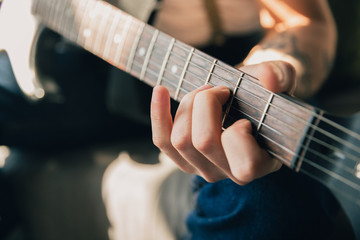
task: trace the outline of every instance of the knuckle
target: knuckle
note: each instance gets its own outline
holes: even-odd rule
[[[257,166],[252,159],[248,159],[244,161],[244,164],[234,169],[232,167],[231,172],[235,178],[239,180],[241,182],[245,183],[245,184],[250,182],[254,180],[256,177],[257,170]]]
[[[211,95],[212,94],[208,91],[202,91],[198,93],[197,93],[195,97],[194,102],[203,102],[207,103],[211,101],[212,100]]]
[[[172,135],[171,138],[171,142],[172,146],[179,151],[184,151],[192,147],[192,143],[191,138],[189,135]]]
[[[170,143],[162,138],[155,137],[153,136],[152,138],[153,144],[157,147],[162,150],[168,149],[170,144]]]
[[[197,137],[193,139],[193,144],[196,149],[200,152],[206,155],[206,154],[210,154],[214,148],[214,141],[210,135],[208,134],[204,134],[202,135]]]

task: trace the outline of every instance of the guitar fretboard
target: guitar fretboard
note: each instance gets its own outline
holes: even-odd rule
[[[274,94],[262,87],[255,78],[204,53],[138,20],[126,13],[102,1],[90,0],[64,0],[60,1],[52,0],[35,0],[33,6],[33,13],[41,18],[46,25],[62,35],[113,65],[133,75],[151,86],[162,85],[168,89],[172,98],[179,101],[189,92],[205,84],[216,86],[221,85],[228,87],[232,92],[232,97],[224,111],[224,129],[240,118],[248,118],[256,128],[259,140],[271,154],[293,169],[298,171],[314,130],[308,126],[316,124],[318,114],[314,108],[289,99],[281,95]]]

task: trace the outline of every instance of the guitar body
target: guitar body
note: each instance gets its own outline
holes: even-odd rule
[[[14,74],[17,82],[24,94],[34,100],[40,99],[45,95],[36,72],[36,61],[35,54],[39,36],[45,27],[40,24],[31,13],[31,1],[27,0],[4,0],[0,10],[0,30],[1,34],[0,43],[0,51],[6,51],[11,63]]]
[[[319,123],[318,128],[325,131],[315,133],[313,137],[319,141],[310,143],[309,149],[317,151],[308,151],[305,158],[312,160],[310,161],[304,161],[302,166],[301,171],[309,176],[322,183],[329,188],[341,204],[353,227],[356,239],[360,239],[360,191],[359,193],[360,166],[358,160],[360,156],[358,149],[360,145],[360,140],[358,136],[360,132],[360,112],[348,118],[338,117],[326,114],[323,118],[327,120]],[[330,146],[323,146],[325,141]],[[329,122],[339,124],[337,127]],[[352,129],[348,132],[346,129]],[[340,131],[344,129],[346,131]]]

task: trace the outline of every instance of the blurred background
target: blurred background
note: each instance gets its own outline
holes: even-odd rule
[[[171,163],[165,160],[162,168],[153,171],[151,167],[159,164],[159,151],[152,145],[149,121],[149,102],[152,89],[80,48],[48,29],[43,29],[35,55],[38,73],[54,92],[50,97],[35,104],[23,97],[14,77],[6,52],[0,52],[0,145],[0,235],[0,239],[12,240],[33,239],[114,239],[119,233],[114,228],[124,229],[129,227],[118,214],[112,215],[117,202],[123,213],[132,214],[127,209],[132,207],[122,200],[130,196],[139,200],[136,204],[158,209],[167,201],[177,201],[173,199],[151,201],[161,189],[163,180],[178,177],[179,173]],[[360,110],[360,27],[360,2],[356,0],[341,1],[329,0],[337,22],[339,37],[337,56],[332,73],[327,82],[312,103],[330,112],[342,115],[349,115]],[[181,233],[171,233],[173,223],[166,222],[166,216],[157,216],[162,225],[153,227],[154,239],[164,236],[170,238]],[[155,211],[147,214],[145,208],[141,218],[132,220],[144,225],[149,216],[156,216]],[[145,185],[133,182],[139,175],[144,176]],[[128,174],[135,166],[142,171]],[[126,83],[116,79],[129,79]],[[120,226],[110,226],[120,221]],[[134,193],[137,189],[144,194]]]

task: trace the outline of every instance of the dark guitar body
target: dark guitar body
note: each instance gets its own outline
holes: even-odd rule
[[[326,141],[332,145],[332,148],[325,147],[316,142],[312,142],[309,147],[309,149],[314,149],[323,155],[317,155],[310,151],[307,153],[306,157],[313,160],[310,162],[304,162],[301,169],[309,175],[326,185],[334,194],[341,204],[353,227],[356,239],[360,239],[360,194],[359,190],[360,178],[359,174],[360,168],[358,164],[360,157],[359,152],[353,149],[360,146],[360,140],[357,138],[340,131],[327,123],[328,122],[321,121],[318,127],[325,130],[326,132],[330,132],[346,142],[346,144],[341,143],[337,140],[330,141],[329,137],[318,131],[314,134],[314,138]],[[344,118],[327,115],[325,117],[359,134],[360,132],[360,112],[348,118]],[[327,174],[313,166],[323,166],[327,169],[331,169],[332,174]],[[346,176],[346,179],[345,179],[341,176]],[[357,198],[357,202],[353,200]]]

